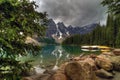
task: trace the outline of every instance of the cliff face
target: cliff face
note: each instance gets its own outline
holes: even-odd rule
[[[49,20],[47,25],[48,25],[46,33],[46,35],[49,39],[50,37],[51,39],[52,35],[57,33],[57,28],[55,22],[51,19]]]
[[[56,24],[51,18],[50,21],[49,19],[47,26],[48,24],[47,28],[46,37],[50,38],[54,38],[59,40],[62,39],[63,39],[69,36],[77,34],[85,34],[91,32],[97,25],[97,23],[95,23],[88,25],[80,27],[81,26],[70,26],[72,25],[68,26],[65,26],[63,22],[60,22]]]

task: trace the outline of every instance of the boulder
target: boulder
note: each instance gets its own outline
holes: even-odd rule
[[[110,59],[105,55],[101,55],[97,56],[97,58],[95,60],[97,67],[101,69],[101,68],[107,71],[111,71],[113,68],[113,66]]]
[[[35,75],[27,77],[22,78],[22,80],[49,80],[49,77],[52,75],[48,74],[38,74],[36,75]]]
[[[70,62],[65,62],[67,63],[62,64],[57,71],[57,73],[61,73],[65,74],[65,69],[66,65]]]
[[[114,56],[116,55],[112,52],[103,52],[100,54],[105,55],[109,57],[110,56]]]
[[[27,36],[25,42],[27,44],[31,44],[35,46],[41,46],[41,43],[29,36]]]
[[[33,79],[29,77],[26,77],[22,78],[22,80],[33,80]]]
[[[78,61],[75,61],[68,63],[65,68],[65,74],[68,76],[69,80],[98,80],[98,79],[95,74],[96,73],[92,70],[92,66],[87,62]]]
[[[120,49],[114,49],[113,51],[113,55],[114,54],[118,56],[120,56]]]
[[[103,69],[99,69],[101,70],[98,70],[95,72],[97,76],[101,77],[102,78],[109,78],[107,79],[113,78],[113,74],[109,72],[108,72],[105,70]]]
[[[111,62],[113,65],[113,69],[119,71],[120,71],[120,56],[114,56],[110,58]]]
[[[79,55],[78,57],[74,57],[73,60],[75,61],[79,61],[80,59]]]
[[[53,78],[47,79],[50,80],[68,80],[67,76],[65,74],[65,68],[68,63],[67,61],[66,63],[62,64],[56,72],[52,77]]]
[[[88,63],[92,68],[94,71],[97,70],[97,66],[96,65],[95,60],[92,60],[94,59],[87,57],[89,58],[87,58],[81,62],[83,62]]]
[[[54,74],[52,77],[49,77],[51,78],[47,80],[68,80],[65,74],[59,73]]]

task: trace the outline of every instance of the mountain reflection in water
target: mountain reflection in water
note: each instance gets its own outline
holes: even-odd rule
[[[30,51],[28,51],[29,54],[28,55],[24,57],[20,57],[21,60],[24,61],[29,60],[33,60],[32,65],[36,66],[34,67],[36,68],[40,67],[41,68],[46,68],[44,69],[49,68],[55,70],[57,69],[59,65],[66,61],[73,56],[76,56],[81,54],[82,52],[80,48],[80,46],[68,46],[54,45],[46,45],[41,48],[43,49],[38,52],[37,53],[36,55],[32,55],[32,52]]]

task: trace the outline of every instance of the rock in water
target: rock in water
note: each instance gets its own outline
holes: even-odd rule
[[[89,63],[85,62],[81,62],[77,61],[79,62],[73,61],[75,62],[70,62],[70,63],[66,65],[65,70],[66,75],[71,79],[69,80],[98,80],[98,79],[95,74],[95,73],[92,69],[91,65]]]

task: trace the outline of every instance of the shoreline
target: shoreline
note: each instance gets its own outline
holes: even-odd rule
[[[100,55],[93,55],[95,54],[87,55],[83,56],[85,55],[83,55],[76,57],[71,58],[70,60],[64,63],[56,70],[47,70],[41,74],[36,74],[25,77],[24,76],[22,80],[39,80],[37,79],[44,80],[118,80],[120,75],[120,72],[117,71],[120,71],[120,55],[116,55],[115,50],[112,52],[101,53]]]

